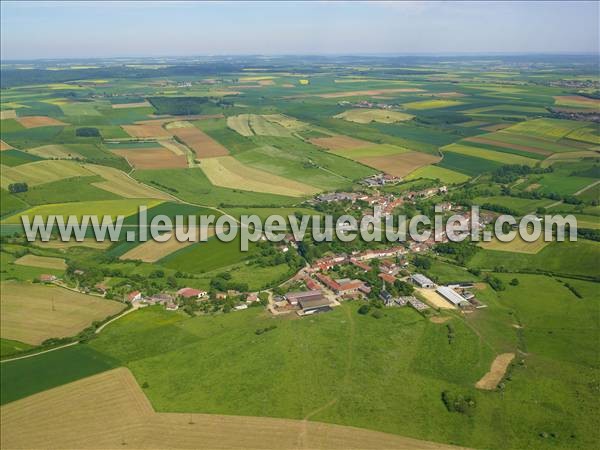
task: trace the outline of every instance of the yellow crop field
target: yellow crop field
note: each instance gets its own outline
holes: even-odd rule
[[[98,297],[83,294],[55,286],[12,282],[2,282],[2,294],[0,298],[1,314],[0,321],[3,338],[16,340],[34,345],[39,345],[45,340],[51,338],[73,336],[88,326],[94,321],[101,320],[122,310],[124,306],[120,303]]]
[[[92,184],[97,187],[125,198],[150,198],[166,200],[172,200],[173,197],[164,192],[139,182],[129,177],[123,172],[111,167],[97,165],[85,164],[84,167],[94,173],[101,176],[106,181],[93,183]]]
[[[220,449],[291,449],[306,450],[310,449],[351,450],[364,449],[461,450],[456,447],[358,428],[302,420],[202,414],[156,413],[131,373],[125,368],[117,368],[6,404],[0,409],[2,428],[0,447],[7,449],[56,448],[85,449],[131,448],[138,449],[172,448],[205,450]]]
[[[3,151],[12,149],[13,147],[8,144],[5,142],[1,140],[0,141],[0,151]]]
[[[82,157],[80,154],[62,145],[58,144],[49,144],[51,145],[46,145],[29,149],[27,149],[27,153],[30,153],[43,158],[55,158],[66,159],[73,158]]]
[[[257,192],[268,193],[298,197],[315,194],[320,191],[317,188],[262,171],[245,165],[232,157],[228,156],[203,160],[200,166],[213,185],[230,188]]]
[[[26,182],[29,186],[33,186],[68,178],[94,175],[91,172],[84,168],[82,164],[71,161],[55,160],[46,160],[42,161],[38,161],[13,167],[2,166],[1,186],[6,189],[9,184],[19,182]]]
[[[14,264],[34,267],[51,269],[58,270],[66,270],[67,266],[64,259],[60,258],[40,256],[31,254],[27,254],[15,260]]]
[[[425,110],[432,109],[443,108],[460,105],[464,103],[460,101],[455,100],[437,99],[429,100],[411,102],[403,104],[405,108],[417,110]]]
[[[349,110],[335,116],[333,117],[352,122],[366,124],[373,122],[386,123],[395,123],[412,119],[414,116],[406,113],[380,109],[371,109],[359,108]]]
[[[579,128],[573,131],[565,136],[569,139],[590,143],[600,145],[600,124],[592,124],[594,125]]]
[[[472,156],[499,162],[505,164],[516,164],[534,166],[539,161],[535,159],[509,153],[501,152],[460,144],[451,144],[439,149],[445,152],[449,152]]]
[[[584,122],[558,119],[544,118],[521,122],[504,130],[513,133],[520,134],[556,141],[566,136],[576,129],[584,127],[588,124]]]

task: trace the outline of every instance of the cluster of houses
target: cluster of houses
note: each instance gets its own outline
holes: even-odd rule
[[[148,296],[144,296],[140,291],[132,291],[126,296],[126,301],[130,303],[135,304],[140,307],[159,304],[164,306],[168,310],[174,311],[179,308],[178,299],[193,299],[199,301],[209,300],[209,295],[207,291],[188,287],[180,288],[175,294],[163,292]],[[230,296],[239,297],[245,295],[245,302],[235,307],[236,310],[246,309],[250,303],[259,301],[257,293],[253,293],[243,294],[237,291],[232,290],[227,292],[220,292],[216,293],[216,300],[224,300]]]
[[[371,209],[379,208],[384,216],[391,215],[396,208],[407,202],[412,203],[419,199],[426,199],[435,195],[447,193],[447,186],[442,186],[416,191],[411,191],[402,196],[397,196],[393,194],[379,192],[372,194],[357,192],[337,192],[320,194],[315,197],[313,203],[333,203],[347,201],[353,204],[359,201],[367,204]],[[399,181],[399,179],[385,174],[380,174],[363,180],[363,183],[371,187],[384,185],[394,183]],[[442,209],[442,212],[451,211],[453,207],[452,203],[448,202],[444,202],[439,205]],[[355,208],[362,209],[359,205]]]

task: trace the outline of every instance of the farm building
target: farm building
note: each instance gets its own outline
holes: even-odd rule
[[[177,291],[177,295],[178,295],[185,298],[196,298],[198,299],[206,297],[208,295],[206,291],[196,289],[187,287],[181,289]]]
[[[321,312],[330,311],[332,306],[329,306],[329,300],[325,298],[321,298],[319,299],[303,299],[298,302],[302,310],[302,315],[307,315]]]
[[[290,305],[295,306],[302,300],[308,300],[315,299],[317,300],[323,298],[322,292],[319,290],[309,290],[311,291],[299,292],[290,292],[285,295],[286,300],[288,301]]]
[[[130,302],[138,301],[142,299],[142,295],[140,291],[131,291],[127,296],[127,301]]]
[[[248,308],[248,305],[244,304],[240,304],[242,305],[238,305],[234,307],[234,310],[244,310]]]
[[[39,277],[40,282],[47,283],[52,282],[57,280],[57,277],[53,275],[47,274],[41,274]]]
[[[385,273],[379,273],[378,276],[380,278],[385,282],[389,284],[394,284],[394,283],[396,280],[396,278],[392,275]]]
[[[421,274],[415,274],[411,275],[411,277],[412,282],[420,287],[425,288],[433,288],[435,287],[435,283],[427,277]]]
[[[463,297],[451,288],[446,286],[441,286],[436,289],[437,293],[456,306],[463,307],[471,304]]]
[[[366,272],[370,271],[372,268],[368,265],[362,262],[357,260],[354,258],[353,257],[350,261],[352,265],[353,265],[361,269]]]
[[[173,298],[170,294],[163,293],[159,293],[152,296],[148,298],[145,299],[146,303],[151,304],[169,304],[174,303],[174,299]]]

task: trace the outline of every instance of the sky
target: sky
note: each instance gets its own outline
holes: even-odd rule
[[[263,54],[398,54],[599,53],[599,2],[525,2],[392,2],[207,2],[175,1],[161,2],[19,1],[1,0],[0,49],[2,59],[73,58]]]

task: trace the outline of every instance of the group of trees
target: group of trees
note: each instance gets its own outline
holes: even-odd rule
[[[492,180],[498,183],[507,184],[515,181],[519,178],[532,174],[541,174],[554,172],[552,167],[545,168],[525,166],[516,164],[514,165],[505,165],[500,167],[493,172],[492,173]]]
[[[16,183],[12,183],[8,185],[8,188],[9,192],[14,194],[16,193],[27,192],[28,190],[28,184],[24,182],[18,182]]]

